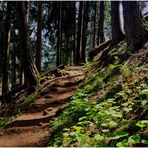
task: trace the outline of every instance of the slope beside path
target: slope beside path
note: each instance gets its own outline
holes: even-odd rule
[[[34,107],[28,110],[20,115],[11,123],[10,123],[4,131],[4,133],[0,138],[0,146],[7,146],[7,147],[11,146],[15,147],[26,146],[24,147],[31,146],[29,147],[38,146],[46,146],[48,141],[49,127],[49,122],[53,117],[57,116],[60,111],[73,94],[74,90],[75,90],[77,85],[83,80],[85,76],[85,72],[84,72],[82,67],[78,66],[72,66],[68,67],[65,67],[65,72],[69,74],[68,75],[62,76],[52,80],[52,85],[47,85],[38,96],[38,97],[37,101],[33,104]]]

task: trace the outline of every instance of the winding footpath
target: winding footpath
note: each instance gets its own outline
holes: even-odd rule
[[[82,67],[76,66],[69,66],[64,69],[67,74],[67,75],[59,77],[54,78],[49,81],[52,81],[52,84],[45,87],[38,96],[37,102],[33,103],[33,104],[31,108],[17,117],[12,123],[10,123],[4,131],[4,133],[0,138],[0,146],[3,147],[10,147],[8,146],[15,147],[28,147],[47,146],[48,140],[48,135],[50,130],[49,127],[49,122],[53,117],[58,116],[61,110],[65,105],[72,95],[78,84],[83,80],[85,76],[85,72],[84,72]]]

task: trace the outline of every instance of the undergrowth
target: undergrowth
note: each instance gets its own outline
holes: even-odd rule
[[[146,65],[142,65],[136,68],[134,65],[119,64],[117,55],[114,62],[108,66],[103,68],[99,71],[94,71],[89,73],[84,81],[79,86],[77,90],[71,100],[69,104],[65,109],[60,116],[51,121],[50,140],[48,146],[52,146],[57,147],[61,146],[64,147],[92,147],[115,146],[119,147],[138,146],[148,146],[148,100],[147,73],[147,69]],[[87,63],[87,67],[92,67]]]

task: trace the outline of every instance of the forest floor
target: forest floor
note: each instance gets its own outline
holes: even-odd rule
[[[0,146],[46,146],[48,142],[48,137],[50,129],[49,128],[49,122],[53,117],[57,116],[64,107],[66,103],[70,98],[73,94],[73,92],[76,88],[76,87],[79,83],[79,82],[83,80],[85,76],[85,73],[82,67],[76,66],[72,66],[68,67],[65,67],[64,71],[65,71],[67,75],[59,77],[55,77],[51,79],[52,85],[45,87],[38,96],[36,101],[30,109],[17,116],[14,121],[9,124],[4,130],[4,134],[0,137]]]

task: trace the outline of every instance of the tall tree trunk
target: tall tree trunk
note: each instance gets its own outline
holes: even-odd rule
[[[12,84],[12,89],[15,89],[16,87],[16,47],[14,43],[13,47],[12,60],[13,71]]]
[[[98,35],[98,40],[97,45],[98,45],[104,42],[105,41],[104,34],[104,1],[100,1],[100,9],[99,16],[99,20],[98,24],[99,22]]]
[[[7,2],[7,11],[5,23],[5,28],[4,43],[4,50],[3,48],[4,54],[3,67],[2,71],[3,70],[2,86],[2,94],[3,94],[7,93],[8,89],[8,72],[9,58],[8,60],[9,56],[9,50],[10,34],[10,27],[11,25],[10,20],[11,6],[11,2]]]
[[[85,47],[83,46],[84,44],[83,45],[84,41],[84,22],[85,24],[84,19],[84,14],[85,6],[85,2],[81,1],[79,3],[79,8],[78,23],[77,38],[77,42],[76,57],[76,62],[77,66],[80,62],[85,62]]]
[[[81,24],[81,30],[80,34],[81,32],[80,37],[80,62],[85,62],[85,48],[83,48],[84,46],[83,47],[84,39],[84,22],[85,24],[84,17],[85,3],[86,2],[82,2],[82,11]]]
[[[95,47],[95,42],[96,36],[95,38],[96,34],[96,1],[94,1],[94,19],[93,17],[94,21],[94,22],[93,26],[94,24],[93,29],[93,50]]]
[[[62,41],[62,1],[59,1],[59,7],[58,22],[58,31],[57,46],[57,53],[56,64],[58,67],[61,63],[61,55]]]
[[[86,59],[86,51],[87,37],[87,30],[89,18],[89,11],[87,10],[89,6],[89,3],[88,2],[84,2],[84,14],[83,18],[84,16],[83,20],[84,18],[83,25],[83,37],[82,50],[82,54],[81,52],[82,56],[82,63],[85,63]]]
[[[33,62],[30,52],[30,48],[28,34],[27,18],[26,3],[27,2],[21,1],[17,1],[15,7],[16,5],[16,13],[18,25],[19,33],[19,38],[21,49],[20,53],[23,65],[23,68],[25,76],[28,89],[29,92],[35,91],[34,87],[36,86],[39,78],[40,77],[37,69],[35,64]]]
[[[22,60],[20,60],[19,75],[19,85],[23,85],[24,84],[24,80],[23,82],[24,77],[23,74],[24,76],[23,67]]]
[[[37,26],[37,34],[36,49],[36,66],[39,72],[41,72],[41,58],[42,44],[42,2],[38,2],[38,13],[37,17],[38,15]]]
[[[81,0],[79,3],[79,9],[78,20],[77,27],[78,25],[77,36],[77,42],[76,55],[76,64],[77,66],[80,62],[80,43],[81,35],[81,31],[82,17],[82,7],[83,3]]]
[[[77,64],[76,63],[76,29],[77,31],[76,24],[76,2],[73,2],[75,15],[74,21],[74,25],[73,36],[74,41],[73,50],[73,65]]]
[[[123,3],[122,1],[123,7],[124,24],[124,25],[126,37],[128,46],[129,46],[134,49],[135,48],[141,48],[144,43],[148,40],[148,26],[143,18],[139,8],[139,4],[138,1],[124,1]]]
[[[112,33],[112,46],[116,45],[118,43],[125,38],[125,37],[121,29],[120,22],[119,7],[119,1],[111,1],[111,27],[112,31],[111,29]]]

